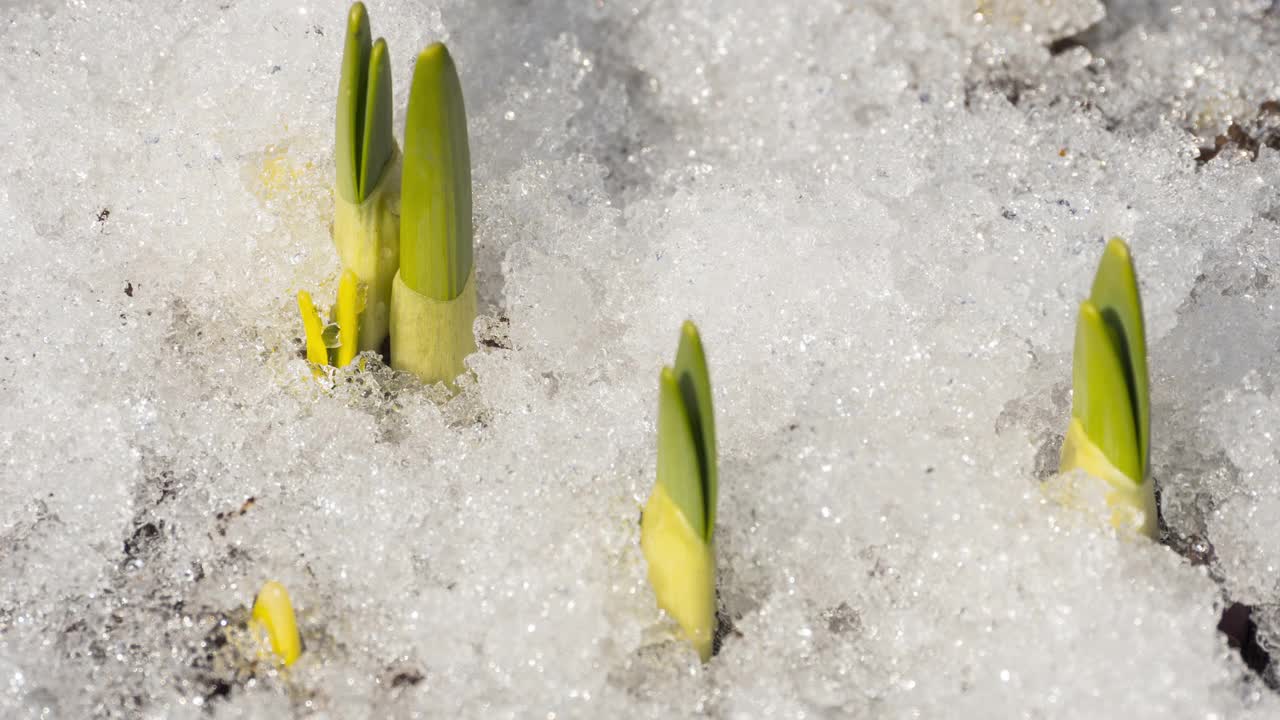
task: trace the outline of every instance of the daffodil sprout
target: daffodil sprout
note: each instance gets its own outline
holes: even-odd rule
[[[391,363],[394,368],[411,372],[427,383],[443,382],[450,385],[466,370],[462,360],[476,349],[473,328],[476,312],[476,292],[473,259],[471,173],[466,119],[461,86],[453,60],[444,45],[436,42],[419,53],[413,76],[406,121],[401,200],[399,272],[394,281],[391,304]]]
[[[1073,357],[1073,397],[1071,422],[1063,444],[1060,467],[1062,473],[1079,468],[1108,483],[1106,499],[1114,526],[1131,527],[1152,538],[1157,533],[1157,515],[1153,483],[1148,476],[1150,440],[1148,373],[1143,315],[1136,276],[1127,245],[1119,238],[1113,238],[1106,247],[1088,299],[1080,306]]]
[[[335,148],[336,178],[333,238],[344,269],[351,270],[365,287],[366,303],[359,314],[358,350],[379,350],[388,333],[392,282],[398,267],[399,239],[400,152],[393,136],[392,79],[387,44],[381,37],[373,43],[365,5],[357,1],[350,9],[338,92]]]
[[[705,663],[711,656],[716,628],[716,572],[714,536],[718,487],[715,430],[710,381],[699,333],[693,322],[684,322],[674,367],[663,367],[659,376],[657,479],[641,519],[641,546],[648,564],[648,577],[660,607],[676,620],[683,633]]]

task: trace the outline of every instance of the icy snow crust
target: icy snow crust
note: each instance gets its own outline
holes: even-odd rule
[[[1205,164],[1197,156],[1234,122],[1251,129],[1273,122],[1260,106],[1280,96],[1280,19],[1266,2],[967,2],[407,2],[370,0],[374,32],[390,41],[399,114],[418,47],[445,39],[460,65],[471,122],[482,317],[473,380],[452,400],[379,366],[315,383],[299,354],[298,288],[332,299],[339,267],[329,237],[334,106],[346,3],[113,3],[6,0],[0,24],[0,397],[0,716],[76,718],[469,717],[1276,718],[1280,701],[1214,627],[1227,602],[1251,603],[1263,643],[1280,642],[1279,363],[1280,153],[1228,146]],[[1059,508],[1040,487],[1053,476],[1070,405],[1070,351],[1076,310],[1108,235],[1130,239],[1146,302],[1152,371],[1153,462],[1166,528],[1163,545],[1118,537],[1092,515]],[[654,606],[638,544],[638,511],[654,479],[656,380],[686,316],[700,324],[711,364],[721,447],[720,600],[726,633],[719,654],[703,667]],[[255,662],[242,630],[254,592],[268,578],[285,582],[298,608],[306,652],[288,672]]]

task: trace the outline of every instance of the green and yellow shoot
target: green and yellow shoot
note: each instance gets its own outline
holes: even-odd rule
[[[657,479],[641,520],[641,547],[648,563],[648,576],[659,606],[674,619],[704,662],[711,657],[716,626],[716,573],[714,536],[718,490],[715,429],[710,380],[702,344],[695,324],[684,322],[674,367],[663,367],[659,376]]]
[[[1107,244],[1088,299],[1082,303],[1078,318],[1073,359],[1073,393],[1072,416],[1062,450],[1060,469],[1063,473],[1079,468],[1108,483],[1107,503],[1115,526],[1130,525],[1151,538],[1157,533],[1157,517],[1153,484],[1148,476],[1150,441],[1149,384],[1143,315],[1137,280],[1127,245],[1117,237]]]
[[[309,292],[299,292],[298,305],[305,331],[308,360],[315,365],[347,366],[361,351],[378,351],[390,335],[390,365],[414,374],[427,383],[443,382],[451,387],[465,370],[463,359],[476,350],[473,329],[476,314],[469,139],[461,85],[454,62],[443,44],[431,44],[418,55],[409,96],[403,157],[392,134],[392,83],[386,42],[373,40],[364,4],[356,2],[349,11],[337,105],[335,214],[332,233],[344,270],[329,324],[323,323]]]
[[[471,178],[469,147],[462,90],[454,62],[443,44],[435,43],[419,53],[414,72],[406,119],[402,184],[399,258],[400,268],[393,286],[391,317],[391,366],[414,373],[426,383],[443,382],[450,385],[466,370],[462,360],[476,349],[472,327],[477,313],[473,258]]]
[[[391,287],[399,262],[399,237],[400,153],[393,135],[392,78],[387,43],[381,38],[372,43],[369,20],[363,3],[356,2],[350,9],[338,92],[335,142],[336,178],[333,238],[344,269],[352,270],[366,289],[367,304],[360,314],[359,350],[378,350],[386,339],[389,325]]]

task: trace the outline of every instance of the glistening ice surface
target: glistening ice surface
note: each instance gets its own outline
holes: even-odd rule
[[[1280,74],[1280,13],[1265,0],[1100,3],[1096,0],[500,2],[368,1],[374,30],[391,44],[399,129],[416,50],[446,40],[460,67],[470,115],[481,305],[473,379],[452,399],[378,365],[315,382],[300,353],[297,289],[331,301],[339,267],[330,239],[334,108],[347,4],[270,0],[188,3],[3,0],[0,11],[0,716],[7,718],[602,718],[1276,718],[1275,671],[1250,669],[1216,624],[1233,602],[1252,607],[1261,651],[1280,643],[1280,322]],[[1061,508],[1044,489],[1090,480],[1054,477],[1069,410],[1073,322],[1107,236],[1130,240],[1145,297],[1152,373],[1153,473],[1161,493],[1162,543],[1119,537],[1095,514]],[[720,440],[719,595],[725,633],[719,654],[703,667],[654,604],[638,544],[638,512],[654,481],[657,377],[687,316],[700,325],[711,365]],[[266,579],[285,583],[298,610],[306,651],[285,673],[256,661],[244,633],[248,604]]]

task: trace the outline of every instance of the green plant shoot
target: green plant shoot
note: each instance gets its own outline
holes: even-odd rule
[[[471,175],[466,118],[461,86],[454,62],[443,44],[436,43],[421,51],[415,66],[406,119],[401,205],[399,272],[393,285],[391,328],[393,367],[414,373],[425,382],[451,384],[466,370],[462,360],[476,349],[472,327],[476,313],[472,226]]]
[[[1089,298],[1080,307],[1073,358],[1073,397],[1071,422],[1063,445],[1060,469],[1064,472],[1080,468],[1110,484],[1107,500],[1117,525],[1138,519],[1138,530],[1149,536],[1156,535],[1157,521],[1153,484],[1147,476],[1149,461],[1149,387],[1144,324],[1138,285],[1127,245],[1120,238],[1112,238],[1104,252]]]
[[[359,350],[378,350],[388,334],[392,282],[399,264],[399,232],[400,154],[393,135],[392,81],[388,48],[383,38],[371,43],[370,23],[364,5],[357,1],[349,11],[337,104],[335,144],[336,180],[333,238],[344,268],[352,270],[366,287],[368,300],[360,319]]]
[[[711,656],[716,625],[716,577],[714,533],[718,495],[717,457],[711,387],[704,352],[696,326],[691,321],[683,324],[675,366],[662,368],[659,377],[658,446],[657,479],[642,516],[641,545],[648,564],[648,576],[659,606],[673,617],[705,663]]]
[[[452,300],[462,294],[471,273],[473,261],[471,171],[466,117],[461,86],[454,62],[443,44],[435,43],[421,52],[415,68],[409,101],[405,135],[405,156],[402,185],[401,276],[408,288],[438,301]]]

